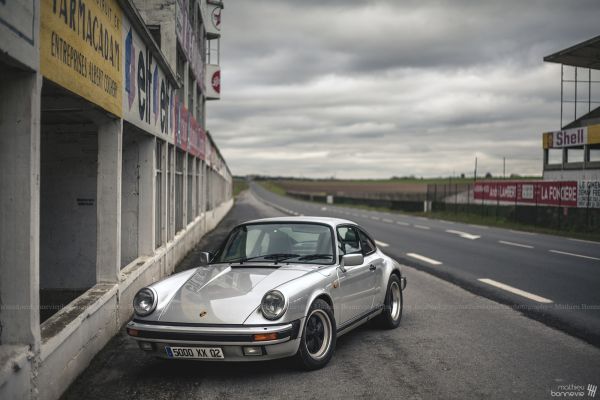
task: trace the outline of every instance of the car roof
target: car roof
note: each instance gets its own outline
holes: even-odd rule
[[[286,216],[284,217],[278,217],[266,218],[248,221],[243,224],[245,224],[277,222],[284,222],[295,223],[299,222],[306,223],[319,223],[328,225],[335,228],[336,226],[345,224],[349,224],[358,225],[354,222],[349,220],[344,219],[327,217],[309,216]]]

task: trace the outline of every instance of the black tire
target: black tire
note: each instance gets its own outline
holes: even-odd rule
[[[396,274],[392,274],[389,278],[382,312],[378,318],[378,321],[382,328],[387,329],[393,329],[398,327],[401,321],[403,308],[403,297],[400,279]],[[394,307],[394,302],[395,304],[397,308]]]
[[[336,324],[333,312],[328,303],[320,299],[316,299],[311,305],[307,314],[302,332],[300,344],[296,356],[299,366],[306,370],[315,370],[324,367],[330,360],[335,350],[337,334],[336,329]],[[321,342],[317,341],[320,336],[323,340]]]

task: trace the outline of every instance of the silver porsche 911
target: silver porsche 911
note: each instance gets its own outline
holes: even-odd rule
[[[401,320],[403,304],[402,292],[407,284],[398,263],[381,252],[369,234],[355,223],[340,219],[313,217],[287,217],[263,219],[245,223],[234,228],[216,254],[202,253],[202,266],[176,274],[140,290],[134,298],[135,318],[127,324],[127,331],[143,351],[165,358],[228,361],[266,360],[294,356],[305,369],[316,369],[324,366],[332,358],[337,337],[376,317],[383,328],[396,328]]]

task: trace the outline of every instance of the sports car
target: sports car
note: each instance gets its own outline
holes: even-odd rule
[[[267,360],[294,356],[304,369],[318,369],[327,364],[334,353],[337,338],[371,319],[377,319],[381,327],[390,329],[398,327],[401,321],[406,280],[398,263],[380,251],[372,237],[354,222],[341,219],[314,217],[282,217],[250,221],[235,227],[215,253],[202,252],[200,267],[178,273],[142,289],[133,297],[134,316],[125,329],[143,351],[163,358],[217,361],[244,361]]]

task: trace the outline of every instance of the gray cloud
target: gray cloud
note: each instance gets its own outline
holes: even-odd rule
[[[482,168],[498,174],[503,156],[507,157],[510,172],[537,174],[541,173],[541,132],[559,128],[559,66],[542,63],[543,56],[596,35],[596,22],[600,5],[596,0],[550,1],[373,1],[259,0],[251,2],[226,2],[221,48],[223,100],[208,104],[208,124],[235,174],[283,174],[308,176],[367,177],[387,177],[393,175],[435,176],[472,171],[473,160],[476,155]]]

